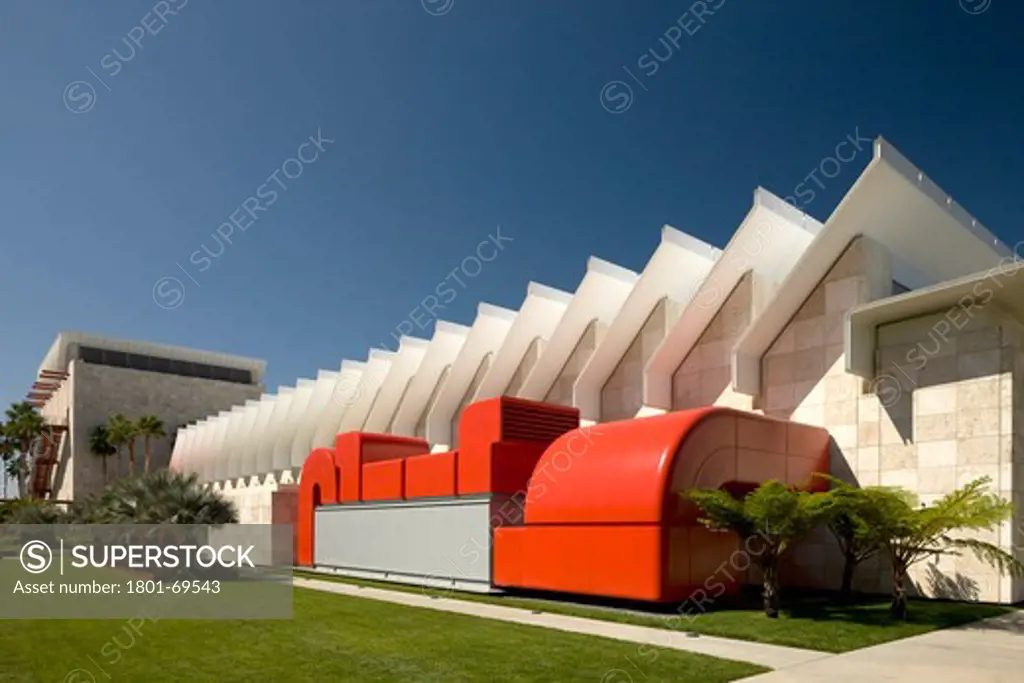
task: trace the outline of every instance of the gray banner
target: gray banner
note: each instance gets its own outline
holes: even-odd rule
[[[293,542],[291,525],[227,525],[219,527],[184,525],[1,525],[0,530],[0,619],[24,618],[29,619],[290,619],[293,615],[292,586]]]

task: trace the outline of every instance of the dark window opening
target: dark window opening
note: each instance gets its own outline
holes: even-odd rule
[[[216,380],[242,384],[253,384],[252,373],[248,370],[181,361],[141,354],[128,353],[85,346],[77,346],[69,350],[69,359],[78,359],[92,364],[126,368],[182,376]]]

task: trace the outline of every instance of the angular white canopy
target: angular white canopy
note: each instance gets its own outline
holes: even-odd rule
[[[660,243],[601,342],[588,361],[573,388],[574,404],[581,410],[581,418],[596,421],[601,418],[601,390],[659,302],[664,299],[680,304],[688,303],[722,251],[669,226],[664,226]]]
[[[223,464],[223,469],[218,472],[217,480],[221,481],[230,479],[238,476],[240,465],[239,445],[245,420],[246,406],[243,404],[234,406],[230,410],[229,422],[221,457]]]
[[[490,354],[496,353],[504,341],[516,317],[517,312],[481,302],[478,307],[478,313],[459,355],[453,363],[444,386],[438,394],[427,418],[427,440],[438,448],[448,448],[453,442],[451,423],[485,358]]]
[[[278,472],[289,468],[293,444],[302,423],[301,416],[309,410],[309,405],[316,382],[310,379],[300,378],[297,383],[288,411],[280,428],[273,447],[273,471]]]
[[[417,425],[424,413],[428,409],[431,397],[438,393],[438,384],[446,381],[445,372],[453,363],[466,341],[470,328],[453,323],[439,320],[436,324],[433,336],[419,368],[409,384],[404,398],[398,406],[390,431],[395,434],[414,437]]]
[[[233,459],[237,464],[229,468],[231,479],[237,479],[247,477],[252,473],[255,466],[255,452],[257,447],[254,441],[254,433],[258,417],[262,407],[262,400],[249,399],[245,403],[242,424],[237,447]]]
[[[226,477],[228,467],[227,463],[228,455],[226,449],[227,443],[227,433],[230,426],[233,414],[230,410],[218,412],[219,420],[215,431],[213,447],[211,451],[212,461],[212,480],[219,481]]]
[[[386,433],[413,377],[417,372],[430,345],[430,341],[402,335],[399,346],[386,377],[381,385],[375,400],[363,426],[363,431],[374,433]]]
[[[501,347],[495,352],[490,366],[477,389],[474,400],[479,400],[500,396],[504,394],[528,351],[536,339],[545,344],[553,333],[572,299],[572,294],[530,281],[527,291],[527,295]]]
[[[348,397],[348,404],[335,432],[337,434],[361,430],[396,357],[396,353],[372,348],[369,353],[365,369],[354,392]]]
[[[358,392],[362,378],[367,368],[367,363],[343,359],[338,377],[331,387],[331,394],[318,420],[309,445],[309,451],[318,448],[332,448],[342,419]]]
[[[265,462],[260,456],[264,446],[269,424],[277,399],[277,394],[263,394],[260,399],[260,405],[252,431],[245,458],[246,465],[242,470],[242,476],[251,477],[265,470],[264,468]]]
[[[328,421],[324,418],[328,412],[334,391],[341,372],[320,370],[306,408],[299,417],[295,437],[292,443],[289,464],[291,468],[300,469],[311,451],[311,443],[318,426],[323,422]]]
[[[755,278],[755,294],[766,298],[791,271],[799,258],[822,228],[821,224],[763,188],[756,188],[753,205],[690,302],[649,360],[645,369],[643,396],[645,406],[667,410],[672,409],[672,377],[725,303],[731,293],[746,273],[752,271]],[[755,318],[763,301],[754,301]]]
[[[274,405],[266,424],[266,427],[260,439],[257,460],[257,468],[255,474],[264,475],[274,471],[274,446],[286,419],[295,393],[295,387],[281,386],[278,391]]]
[[[633,288],[639,276],[634,272],[598,258],[592,257],[588,260],[586,273],[534,366],[528,374],[517,395],[526,399],[543,400],[563,370],[590,324],[595,321],[604,326],[610,325]]]
[[[856,236],[863,235],[879,245],[883,252],[872,260],[872,267],[883,269],[885,252],[890,256],[891,278],[912,289],[916,289],[990,268],[1011,253],[1007,247],[886,141],[878,137],[874,145],[874,156],[757,318],[741,337],[733,351],[733,388],[749,395],[756,395],[761,389],[761,358],[803,303]]]

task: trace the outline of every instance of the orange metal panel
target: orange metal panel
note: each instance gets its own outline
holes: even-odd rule
[[[422,439],[397,436],[354,432],[336,435],[335,444],[335,459],[341,471],[340,498],[341,502],[357,502],[362,500],[362,466],[369,463],[402,458],[430,451],[428,443]]]
[[[404,499],[404,459],[388,460],[368,463],[362,466],[362,501],[399,500]]]
[[[497,529],[495,533],[495,585],[574,593],[650,601],[662,601],[662,529],[656,525],[639,526],[546,526]],[[507,568],[502,565],[518,551],[520,556]],[[517,575],[521,577],[518,583],[510,583]]]
[[[457,451],[411,456],[405,459],[405,494],[407,498],[456,496]]]
[[[515,493],[524,491],[535,464],[546,446],[558,437],[579,425],[579,414],[577,409],[506,397],[497,397],[472,404],[464,410],[459,429],[458,487],[460,496],[487,493]]]
[[[333,452],[329,449],[320,448],[313,450],[304,462],[300,479],[299,492],[297,562],[301,565],[309,566],[313,564],[314,556],[314,546],[315,508],[323,504],[338,503],[338,472],[335,465]]]

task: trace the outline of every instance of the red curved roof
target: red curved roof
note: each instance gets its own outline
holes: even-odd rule
[[[716,488],[733,481],[758,483],[771,478],[797,485],[805,482],[813,471],[828,471],[828,433],[821,429],[727,408],[708,407],[651,417],[599,424],[570,431],[551,444],[538,462],[528,487],[525,514],[525,524],[661,524],[676,518],[683,505],[677,493],[690,488]]]

